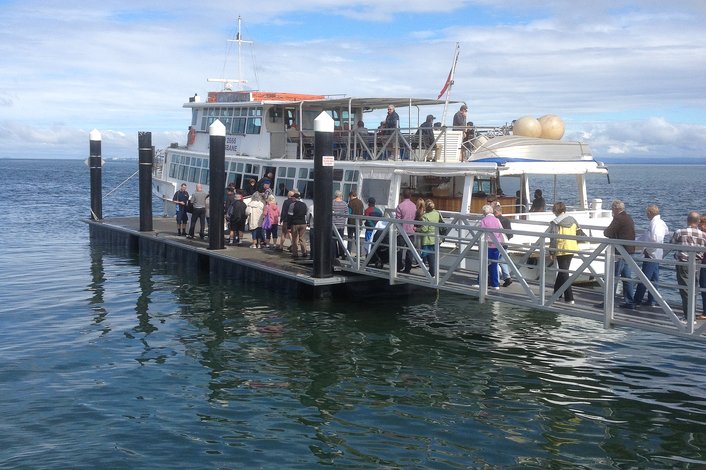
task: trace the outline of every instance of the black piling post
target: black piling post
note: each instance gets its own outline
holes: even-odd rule
[[[144,132],[142,131],[138,133],[139,169],[139,229],[141,232],[153,230],[152,197],[152,173],[154,152],[151,141],[151,132]]]
[[[91,218],[94,220],[102,220],[102,166],[101,147],[102,141],[100,132],[94,128],[89,135],[89,149],[90,153],[88,165],[90,170],[90,186],[91,208]]]
[[[225,189],[225,139],[226,133],[225,126],[217,119],[209,128],[209,134],[210,138],[209,143],[210,147],[209,156],[209,202],[209,249],[224,249],[224,211]]]
[[[315,136],[314,141],[315,150],[314,165],[314,244],[311,248],[313,255],[314,266],[313,277],[318,278],[325,278],[333,276],[332,253],[332,219],[333,185],[333,168],[334,164],[333,149],[333,141],[334,121],[326,112],[322,112],[314,121]]]

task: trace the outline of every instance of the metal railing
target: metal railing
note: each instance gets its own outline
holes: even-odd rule
[[[344,247],[345,254],[340,267],[348,271],[386,279],[390,284],[407,283],[478,297],[481,303],[489,299],[504,301],[524,306],[571,314],[602,321],[606,328],[622,325],[705,339],[706,323],[697,318],[700,309],[699,298],[706,304],[706,289],[698,284],[699,274],[706,274],[706,264],[700,264],[705,248],[584,236],[580,237],[560,236],[578,241],[579,250],[575,252],[565,282],[553,289],[558,267],[552,260],[552,241],[561,237],[555,233],[520,230],[495,230],[523,240],[519,243],[512,240],[496,245],[500,255],[499,260],[488,259],[488,235],[494,231],[477,226],[479,217],[451,214],[446,223],[437,223],[348,215],[356,223],[348,228],[359,234],[350,247],[338,231],[334,230],[334,239]],[[633,289],[641,283],[657,305],[636,310],[623,308],[615,301],[617,284],[624,284],[626,289]],[[514,284],[520,288],[497,290],[488,289],[488,265],[506,263]],[[433,264],[429,267],[418,241],[422,226],[432,227],[432,231],[424,234],[433,237]],[[652,282],[642,270],[642,263],[658,263],[661,275],[659,282]],[[408,252],[418,267],[411,273],[400,272],[400,261]],[[371,228],[364,225],[366,219],[385,226],[377,229],[379,234],[366,242],[362,236]],[[663,248],[666,258],[659,260],[643,256],[643,248]],[[577,294],[575,306],[559,301],[570,285]],[[615,268],[618,262],[626,263],[631,272],[631,278],[620,277]],[[678,280],[675,272],[677,265],[686,267],[686,280]],[[689,261],[678,261],[671,255],[676,251],[686,253]],[[403,224],[415,225],[415,233],[404,232]],[[444,227],[448,233],[442,237],[439,232]]]

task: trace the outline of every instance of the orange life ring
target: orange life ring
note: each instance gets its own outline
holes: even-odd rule
[[[188,142],[187,140],[188,145],[190,145],[194,144],[196,136],[196,132],[194,128],[193,127],[189,129],[188,136]]]

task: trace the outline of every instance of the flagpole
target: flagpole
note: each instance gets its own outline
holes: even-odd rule
[[[454,53],[454,57],[452,62],[452,66],[444,86],[437,99],[441,98],[442,95],[446,94],[444,109],[441,122],[443,126],[444,125],[447,113],[451,89],[454,83],[454,79],[456,67],[460,50],[460,43],[457,41]]]

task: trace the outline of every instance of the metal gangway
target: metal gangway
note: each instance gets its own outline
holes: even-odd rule
[[[348,229],[359,236],[344,238],[337,230],[333,230],[333,244],[338,243],[345,255],[338,261],[341,270],[384,279],[391,284],[405,283],[475,297],[481,302],[496,301],[601,321],[605,328],[625,326],[706,341],[706,321],[699,317],[704,314],[699,298],[706,302],[706,289],[698,286],[697,279],[701,269],[706,270],[698,258],[704,254],[704,248],[636,241],[613,240],[602,237],[603,227],[580,227],[592,236],[563,237],[577,240],[579,247],[568,270],[568,278],[555,292],[553,289],[558,267],[551,262],[551,241],[559,236],[547,231],[549,223],[512,219],[513,230],[497,230],[514,236],[504,245],[498,245],[500,260],[489,260],[487,234],[492,231],[478,226],[479,216],[442,212],[445,223],[427,223],[419,221],[399,220],[388,210],[385,218],[350,215]],[[622,296],[616,295],[627,281],[634,288],[642,282],[646,290],[644,300],[650,292],[657,303],[654,307],[640,306],[635,309],[620,308]],[[488,263],[506,264],[513,280],[512,285],[495,290],[488,287]],[[665,258],[648,260],[659,263],[660,281],[654,284],[642,272],[642,263],[648,259],[643,256],[643,248],[663,248]],[[433,235],[435,256],[432,274],[419,249],[420,228],[426,225],[432,227],[433,231],[422,235]],[[407,250],[413,257],[417,266],[409,273],[400,272],[400,260]],[[622,259],[633,272],[630,279],[617,276],[614,268]],[[379,227],[370,241],[365,241],[365,220],[374,221]],[[688,279],[685,285],[680,285],[675,274],[676,266],[687,266]],[[570,305],[560,298],[571,284],[576,303]],[[675,250],[685,252],[689,259],[685,262],[677,261],[673,255]],[[415,234],[405,233],[403,224],[415,225]],[[685,312],[682,305],[682,294],[686,302]],[[629,247],[635,247],[635,253],[629,253]],[[447,235],[439,235],[445,227]]]

